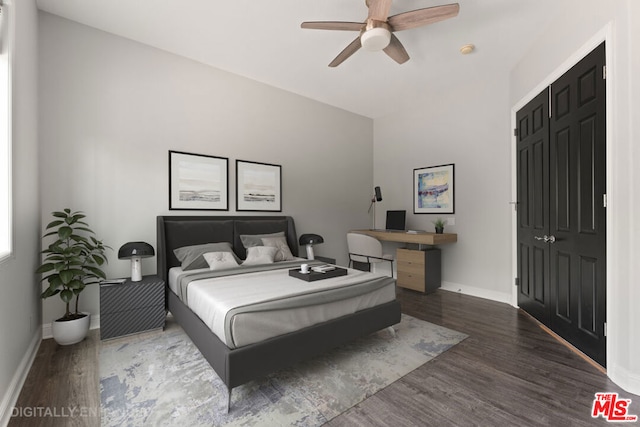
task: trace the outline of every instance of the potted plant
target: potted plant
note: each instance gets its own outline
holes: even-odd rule
[[[64,316],[52,322],[52,331],[54,339],[61,345],[68,345],[83,341],[89,329],[90,314],[79,312],[79,296],[86,286],[98,282],[107,277],[100,267],[108,261],[105,255],[106,249],[112,249],[104,245],[102,241],[95,238],[94,233],[83,220],[86,216],[81,212],[72,212],[69,208],[51,213],[55,219],[46,226],[48,232],[43,236],[43,240],[52,236],[56,239],[41,252],[45,255],[42,263],[35,273],[43,274],[42,280],[49,284],[40,297],[44,299],[57,295],[66,303],[66,310]],[[71,311],[70,304],[75,296],[75,311]]]
[[[438,220],[433,221],[433,223],[435,227],[436,234],[442,234],[444,230],[445,223],[443,219],[441,218],[436,219]]]

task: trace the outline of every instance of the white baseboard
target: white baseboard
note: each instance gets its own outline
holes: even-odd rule
[[[42,331],[40,328],[34,335],[30,344],[4,395],[0,404],[0,426],[7,426],[13,413],[14,408],[26,379],[36,357],[42,338]]]
[[[456,292],[471,296],[478,297],[495,301],[510,304],[512,299],[511,293],[502,292],[489,290],[481,288],[449,282],[442,281],[441,284],[441,289],[449,291]]]
[[[42,325],[42,339],[46,339],[53,338],[52,332],[52,328],[51,323],[47,323]],[[92,313],[91,317],[90,326],[90,330],[97,329],[100,327],[100,315],[93,315]]]
[[[634,394],[640,396],[640,375],[635,372],[631,372],[615,364],[608,364],[607,369],[607,375],[614,383],[626,391]],[[636,411],[631,413],[636,414],[640,412],[637,408],[637,404],[634,404]]]

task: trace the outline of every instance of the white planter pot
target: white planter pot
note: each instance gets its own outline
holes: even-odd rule
[[[59,321],[57,320],[52,322],[52,332],[54,340],[61,345],[69,345],[77,343],[83,340],[86,336],[89,330],[90,322],[90,313],[82,313],[87,316],[78,319],[66,321]]]

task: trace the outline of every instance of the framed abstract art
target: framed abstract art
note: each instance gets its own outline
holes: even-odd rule
[[[426,167],[414,169],[414,214],[453,214],[455,197],[454,164],[447,164],[438,166]]]

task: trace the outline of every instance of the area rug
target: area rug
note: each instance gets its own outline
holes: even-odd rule
[[[107,426],[318,426],[323,424],[432,359],[466,338],[464,334],[404,315],[401,323],[394,326],[395,333],[386,329],[337,348],[327,353],[287,369],[278,371],[263,379],[233,388],[231,412],[226,414],[226,387],[181,328],[169,319],[165,331],[104,342],[101,347],[99,363],[102,414],[101,425]]]

